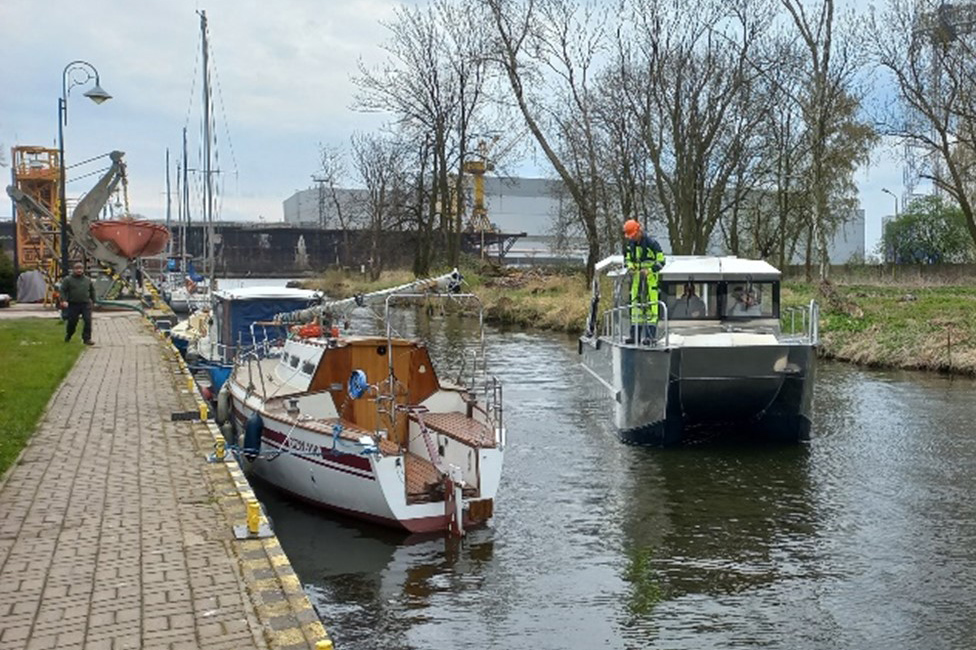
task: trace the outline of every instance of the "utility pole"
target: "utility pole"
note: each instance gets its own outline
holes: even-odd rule
[[[327,178],[317,177],[313,175],[312,180],[317,186],[318,223],[319,228],[323,230],[326,228],[326,213],[325,209],[326,201],[326,197],[324,185],[327,181]]]

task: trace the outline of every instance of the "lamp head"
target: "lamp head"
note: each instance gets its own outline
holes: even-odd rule
[[[97,104],[100,104],[113,97],[98,85],[97,81],[95,86],[83,94]]]

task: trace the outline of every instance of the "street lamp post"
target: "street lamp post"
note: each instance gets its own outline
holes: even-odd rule
[[[98,72],[92,64],[82,60],[75,60],[68,64],[64,69],[62,76],[62,94],[58,100],[58,132],[60,175],[59,182],[60,248],[61,257],[59,277],[68,273],[68,234],[66,192],[66,168],[64,156],[64,150],[63,127],[67,125],[67,98],[73,86],[86,84],[94,78],[95,85],[83,94],[99,105],[112,97],[100,87]]]
[[[897,195],[892,192],[886,188],[882,188],[882,192],[887,194],[893,197],[894,201],[894,217],[896,220],[899,216],[899,203]]]
[[[897,195],[886,188],[882,188],[882,192],[891,196],[894,200],[894,213],[893,220],[897,221],[899,214],[899,203]],[[885,259],[885,263],[892,261],[888,257],[892,255],[888,248],[887,243],[884,243]],[[883,239],[885,235],[883,231],[882,235]]]

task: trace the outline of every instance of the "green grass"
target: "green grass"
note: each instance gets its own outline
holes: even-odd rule
[[[834,310],[817,294],[815,285],[790,282],[784,284],[783,303],[800,304],[816,298],[821,306],[821,321],[822,353],[829,357],[871,366],[910,368],[976,375],[976,286],[965,284],[849,284],[836,286],[837,293],[860,309],[860,314]]]
[[[74,364],[82,349],[79,343],[64,344],[64,325],[59,319],[26,319],[0,320],[0,422],[0,477],[12,465],[30,437],[51,396]]]

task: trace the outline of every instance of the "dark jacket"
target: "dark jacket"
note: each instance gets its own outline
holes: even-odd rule
[[[629,270],[647,269],[656,273],[664,266],[665,258],[663,251],[659,243],[644,232],[638,241],[634,242],[629,240],[625,242],[624,253],[625,263]]]
[[[81,303],[94,302],[95,298],[95,291],[93,282],[88,276],[84,275],[77,277],[72,274],[70,274],[61,281],[61,300],[71,303]]]

